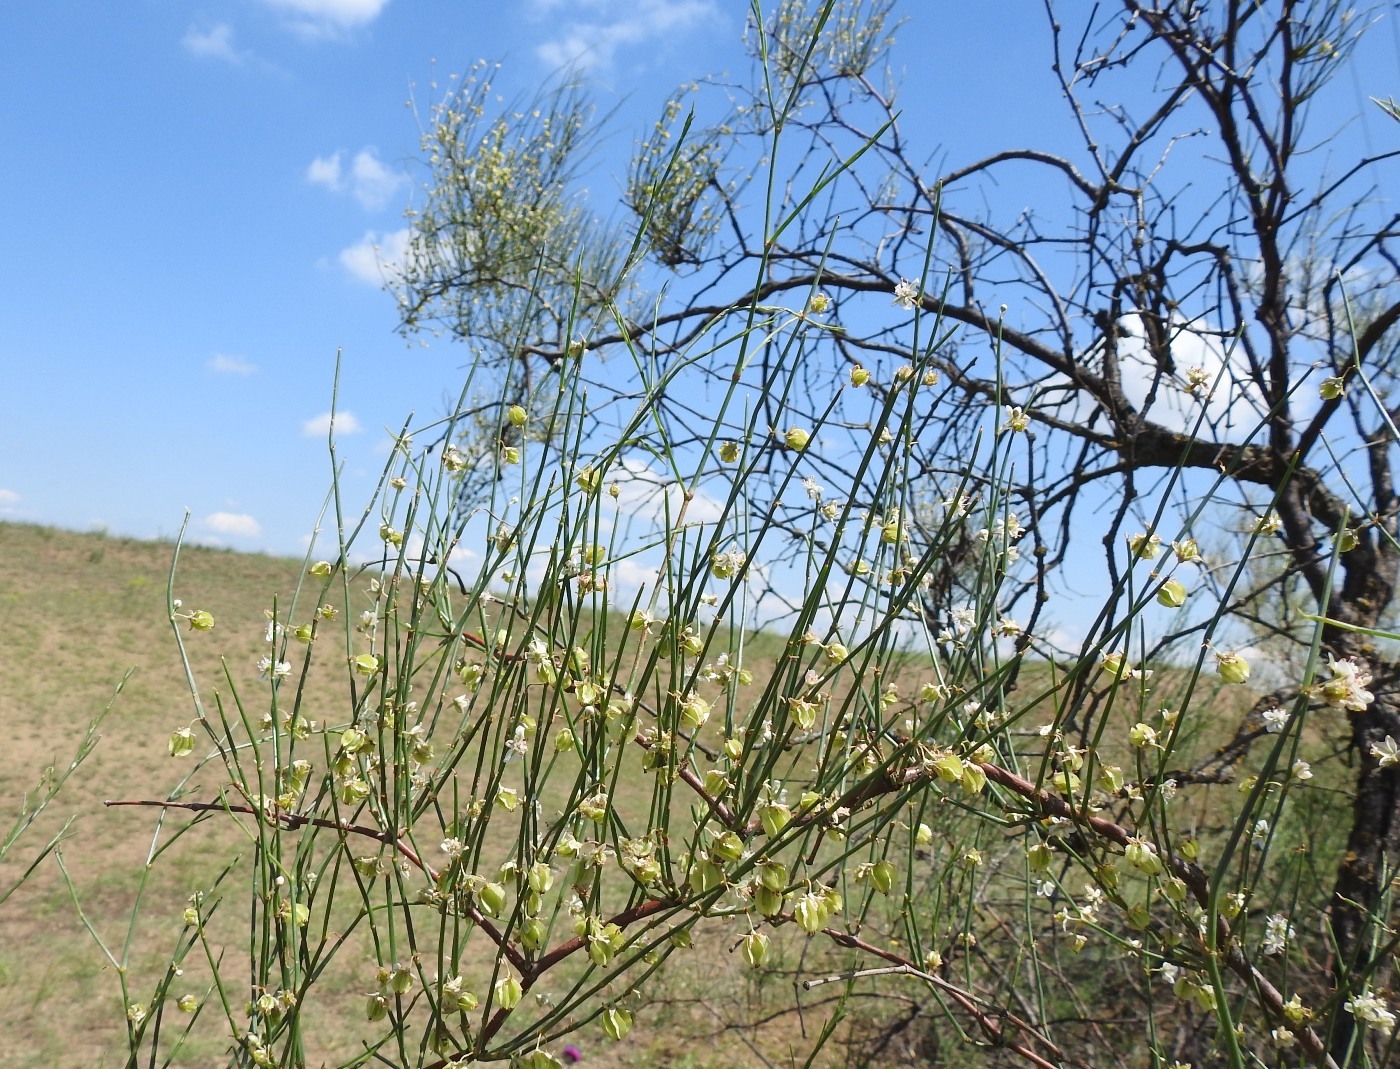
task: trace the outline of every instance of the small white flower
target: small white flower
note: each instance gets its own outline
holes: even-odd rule
[[[454,837],[445,839],[440,845],[440,849],[452,860],[456,860],[461,857],[465,850],[465,846],[460,839]]]
[[[1309,762],[1300,759],[1294,761],[1291,768],[1291,774],[1292,778],[1301,782],[1309,780],[1313,778],[1313,774]]]
[[[1270,833],[1271,827],[1269,821],[1265,819],[1259,819],[1254,825],[1250,833],[1252,839],[1257,843],[1263,844],[1267,839]]]
[[[730,579],[743,568],[747,560],[746,553],[737,550],[713,554],[711,560],[711,572],[717,579]]]
[[[290,662],[280,661],[275,661],[270,657],[265,656],[259,660],[257,665],[260,679],[274,681],[283,679],[290,675],[292,668]]]
[[[917,284],[907,279],[901,278],[899,282],[894,289],[894,298],[893,303],[905,310],[914,310],[918,303],[920,292]]]
[[[1010,406],[1007,410],[1007,417],[1001,427],[1001,431],[1024,432],[1028,430],[1030,423],[1030,417],[1021,406]]]
[[[1135,747],[1142,749],[1153,747],[1158,744],[1158,733],[1155,728],[1145,723],[1140,722],[1132,727],[1129,732],[1129,741]]]
[[[1140,533],[1128,537],[1128,543],[1130,551],[1135,557],[1147,560],[1155,559],[1159,552],[1161,543],[1161,537],[1154,533],[1150,534]]]
[[[1202,562],[1199,547],[1194,538],[1189,538],[1179,543],[1174,541],[1170,543],[1177,560],[1182,563],[1193,562]]]
[[[441,459],[442,466],[448,471],[454,473],[463,471],[467,467],[468,458],[456,445],[448,444],[443,451]]]
[[[1369,750],[1373,757],[1377,758],[1378,768],[1385,768],[1400,763],[1400,747],[1393,736],[1387,735],[1381,743],[1373,743]]]
[[[1371,993],[1369,989],[1364,989],[1361,993],[1354,996],[1344,1004],[1344,1009],[1353,1015],[1358,1023],[1389,1029],[1396,1024],[1396,1015],[1388,1007],[1384,999]]]
[[[528,751],[529,747],[524,726],[520,725],[515,728],[512,738],[505,743],[506,753],[504,759],[507,763],[514,758],[524,756]]]
[[[1269,733],[1280,733],[1288,723],[1289,713],[1277,707],[1273,707],[1264,711],[1261,715],[1265,730]]]
[[[1332,678],[1311,687],[1311,692],[1323,698],[1330,707],[1357,712],[1363,711],[1375,697],[1366,687],[1372,680],[1372,675],[1368,668],[1353,658],[1336,659],[1333,655],[1328,654],[1328,669]]]
[[[1261,946],[1262,952],[1266,955],[1276,955],[1281,953],[1286,949],[1287,941],[1294,936],[1294,930],[1282,914],[1273,914],[1266,919],[1266,930]]]
[[[970,494],[955,495],[942,500],[942,504],[955,519],[968,515],[976,503]]]

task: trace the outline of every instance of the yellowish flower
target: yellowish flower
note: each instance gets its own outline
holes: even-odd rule
[[[1184,585],[1178,579],[1170,578],[1165,581],[1156,596],[1157,603],[1170,608],[1178,608],[1183,605],[1187,597],[1187,591]]]
[[[1242,684],[1247,681],[1250,675],[1250,666],[1244,657],[1238,652],[1216,653],[1217,673],[1224,682],[1231,684]]]

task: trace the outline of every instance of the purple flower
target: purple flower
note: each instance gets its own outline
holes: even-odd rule
[[[561,1052],[563,1059],[566,1064],[572,1064],[580,1062],[582,1059],[581,1051],[576,1047],[572,1046],[565,1046]]]

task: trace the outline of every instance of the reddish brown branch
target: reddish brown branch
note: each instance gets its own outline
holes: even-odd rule
[[[388,833],[373,827],[278,811],[264,811],[250,805],[208,802],[186,802],[151,800],[105,800],[104,807],[135,806],[182,810],[192,812],[213,812],[238,813],[276,821],[290,831],[309,826],[331,830],[347,835],[352,834],[372,839],[389,847],[420,871],[435,885],[440,874],[423,860],[413,848]],[[464,912],[479,927],[517,969],[523,971],[527,964],[525,957],[511,945],[502,933],[475,906],[468,906]]]
[[[928,973],[907,959],[869,943],[850,933],[835,928],[824,928],[821,933],[840,945],[864,952],[901,966],[910,974],[936,987],[975,1019],[989,1041],[995,1046],[1012,1051],[1042,1069],[1059,1069],[1066,1064],[1088,1069],[1087,1063],[1071,1058],[1057,1045],[1028,1022],[1014,1014],[1001,1009],[989,1013],[978,1004],[984,1000],[936,975]],[[1008,1038],[1002,1026],[1003,1021],[1012,1024],[1034,1038],[1056,1061],[1050,1061],[1019,1042]]]

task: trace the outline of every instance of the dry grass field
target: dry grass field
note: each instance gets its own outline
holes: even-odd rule
[[[3,523],[0,527],[0,644],[10,676],[0,692],[0,715],[10,731],[0,754],[4,813],[15,814],[45,766],[67,763],[87,724],[113,700],[114,689],[129,671],[95,751],[0,874],[11,878],[67,817],[76,818],[62,848],[83,912],[140,993],[152,990],[184,928],[179,918],[191,891],[208,886],[248,842],[232,822],[221,816],[197,826],[147,868],[152,849],[190,822],[187,816],[150,809],[104,807],[106,799],[161,799],[193,764],[167,755],[167,738],[194,715],[184,673],[164,607],[173,545]],[[572,1038],[592,1067],[800,1065],[831,1012],[829,998],[795,988],[793,977],[823,968],[822,947],[789,927],[775,931],[769,970],[747,970],[720,929],[700,929],[694,950],[676,956],[650,986],[630,1042],[612,1046],[594,1024]],[[125,1065],[124,1021],[117,970],[83,925],[52,857],[0,911],[0,1019],[5,1022],[7,1067]],[[187,608],[212,611],[217,627],[189,646],[205,702],[231,686],[257,688],[257,660],[265,654],[265,611],[288,598],[302,576],[300,562],[186,545],[182,550],[175,594]],[[372,961],[367,950],[350,949],[319,981],[316,1006],[307,1006],[310,1066],[352,1058],[365,1031],[364,997]],[[912,1009],[907,998],[861,998],[815,1065],[863,1065],[864,1038]],[[173,1066],[224,1064],[229,1035],[222,1020],[210,1013],[172,1060]],[[310,705],[327,721],[343,720],[344,672],[321,663],[309,676]],[[1206,750],[1227,738],[1250,697],[1238,688],[1225,698],[1207,694],[1201,701],[1222,715],[1207,719],[1195,749]],[[876,1056],[875,1065],[913,1064],[920,1033],[914,1026]],[[779,637],[759,635],[746,663],[761,677],[785,648]],[[209,968],[195,955],[170,992],[207,994]],[[194,797],[215,798],[221,766],[211,763],[195,779]],[[247,884],[236,870],[227,880],[230,910],[246,910]],[[243,946],[220,944],[227,970],[247,958]],[[632,777],[642,805],[650,789],[641,775]],[[1024,720],[1029,731],[1044,710],[1031,709]],[[1235,789],[1222,786],[1214,797],[1227,804]],[[1202,823],[1212,802],[1202,793]],[[139,923],[128,927],[139,897]]]
[[[173,544],[0,523],[0,645],[12,677],[0,693],[0,716],[11,729],[0,755],[3,813],[14,815],[46,766],[66,764],[89,722],[113,702],[94,753],[9,859],[5,875],[16,871],[68,817],[75,818],[61,849],[86,917],[117,959],[126,961],[137,992],[153,987],[182,929],[180,915],[190,891],[207,886],[247,844],[226,820],[206,820],[144,871],[154,844],[166,842],[189,818],[173,813],[160,822],[155,809],[104,807],[108,799],[162,799],[188,768],[167,754],[168,734],[192,719],[192,704],[164,605]],[[6,1066],[117,1066],[126,1062],[123,1009],[116,968],[85,929],[52,857],[0,910],[0,1020],[6,1021]],[[768,1020],[775,1001],[791,1001],[792,986],[745,969],[730,946],[700,940],[692,953],[678,956],[649,995],[666,1009],[640,1015],[631,1042],[613,1048],[595,1027],[573,1041],[586,1050],[589,1065],[702,1067],[777,1057],[821,1028],[823,999],[805,996],[809,1011]],[[191,657],[206,701],[218,687],[225,659],[234,684],[256,687],[256,661],[266,652],[264,611],[293,591],[303,566],[300,562],[185,545],[174,591],[186,609],[206,608],[218,621],[207,642],[191,642]],[[325,977],[321,993],[344,1007],[343,1019],[323,1022],[324,1059],[351,1056],[363,1020],[364,972]],[[227,1054],[227,1032],[200,1028],[174,1065],[217,1065]],[[203,992],[208,970],[192,959],[175,991]],[[328,670],[313,680],[328,704],[339,700],[335,675]],[[236,872],[229,880],[235,910],[241,889]],[[786,953],[803,954],[802,940],[787,940]],[[209,782],[195,796],[211,798],[220,784]],[[139,923],[128,929],[139,896]],[[224,947],[232,962],[239,948]],[[735,1023],[764,1021],[749,1029]]]
[[[179,776],[165,748],[168,734],[191,718],[190,698],[165,611],[166,585],[173,546],[30,526],[0,524],[0,646],[14,677],[0,695],[0,717],[11,727],[0,757],[5,813],[15,813],[44,766],[68,761],[86,725],[108,704],[128,669],[130,676],[101,730],[102,741],[6,868],[16,868],[67,815],[77,817],[62,849],[88,917],[118,955],[156,827],[155,810],[104,808],[105,799],[161,798]],[[55,864],[49,859],[0,913],[0,1006],[9,1039],[6,1063],[16,1066],[121,1064],[125,1060],[121,999],[113,967],[83,928]],[[182,562],[179,593],[187,605],[218,606],[221,643],[234,671],[251,678],[262,646],[259,621],[273,594],[295,583],[300,563],[190,546]],[[188,892],[218,870],[213,851],[185,848],[162,858],[146,891],[142,914],[164,930],[135,932],[133,963],[137,971],[165,958]],[[212,677],[218,662],[207,657],[201,667]]]

